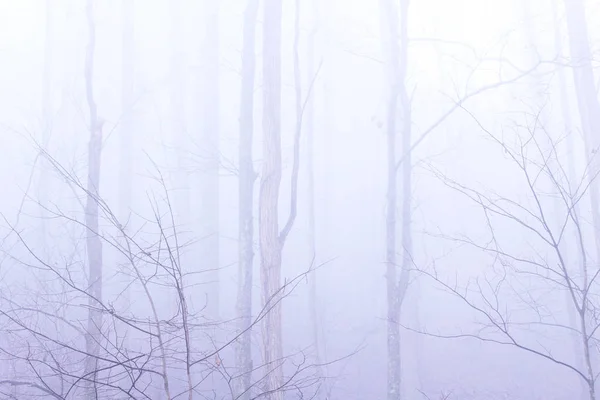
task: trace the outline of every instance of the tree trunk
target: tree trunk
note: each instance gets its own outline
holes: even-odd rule
[[[170,0],[170,7],[170,55],[170,86],[169,99],[171,124],[173,131],[173,140],[176,150],[174,163],[178,168],[174,174],[175,196],[175,210],[178,226],[183,226],[189,223],[190,213],[190,188],[188,176],[190,172],[189,140],[185,115],[185,93],[186,81],[184,71],[185,54],[182,48],[182,0]],[[187,265],[189,257],[185,253],[182,257],[183,263]],[[174,309],[178,308],[174,305]]]
[[[122,5],[122,52],[121,99],[122,115],[120,135],[121,142],[120,149],[120,179],[119,184],[120,188],[119,192],[120,214],[121,223],[125,223],[129,216],[131,206],[132,192],[132,145],[134,134],[133,118],[132,111],[134,99],[133,100],[134,80],[134,0],[123,0]]]
[[[270,310],[263,320],[263,355],[265,363],[271,371],[266,380],[265,391],[267,400],[281,400],[284,396],[280,390],[283,382],[283,373],[281,365],[283,361],[281,307],[279,292],[281,279],[282,245],[279,234],[278,202],[282,171],[281,160],[281,132],[280,128],[281,108],[281,52],[282,0],[265,0],[264,9],[263,64],[263,161],[259,195],[259,238],[261,261],[262,301]]]
[[[174,144],[175,151],[169,155],[175,159],[170,159],[170,164],[176,166],[176,170],[173,175],[174,188],[175,222],[181,231],[195,232],[196,227],[191,223],[192,215],[191,205],[192,197],[192,188],[190,184],[191,158],[190,140],[186,118],[186,87],[188,83],[184,66],[186,59],[183,43],[183,0],[171,0],[169,4],[170,20],[170,60],[169,64],[170,76],[169,100],[172,135],[171,139]],[[183,273],[196,272],[197,255],[189,251],[180,251],[177,260]],[[178,295],[169,296],[167,309],[171,312],[178,312],[180,305]],[[191,287],[197,282],[189,282]]]
[[[85,379],[89,380],[87,384],[86,399],[97,399],[98,358],[101,346],[102,334],[102,315],[100,311],[100,303],[102,299],[102,243],[99,237],[99,210],[98,206],[99,194],[101,154],[102,140],[102,124],[98,119],[93,89],[93,71],[95,44],[95,30],[93,14],[93,0],[88,0],[86,8],[89,33],[89,41],[86,52],[85,71],[86,96],[90,115],[90,137],[88,151],[88,162],[87,195],[85,211],[86,239],[88,262],[88,315],[87,328],[85,340],[86,344]]]
[[[591,179],[600,169],[600,160],[596,154],[600,146],[600,105],[595,90],[595,83],[591,61],[592,57],[590,50],[587,25],[583,0],[565,0],[565,6],[573,74],[582,130],[585,138],[587,156],[591,163],[592,169],[588,175]],[[596,265],[600,260],[600,234],[599,185],[598,180],[592,179],[591,184],[592,219],[596,244]]]
[[[319,52],[323,61],[321,74],[322,78],[321,94],[322,104],[322,118],[316,130],[322,147],[319,153],[325,155],[317,160],[317,165],[321,166],[319,171],[317,185],[320,189],[316,209],[321,211],[316,219],[319,238],[316,250],[322,260],[331,259],[335,251],[334,216],[332,201],[335,196],[335,186],[336,178],[334,168],[336,148],[334,144],[335,118],[334,97],[335,56],[333,42],[334,23],[333,6],[331,0],[315,0],[315,4],[319,5],[318,25],[319,32],[317,41],[320,45]],[[322,332],[328,332],[326,304],[321,304],[319,308],[322,318],[320,328]],[[334,383],[325,381],[322,386],[322,392],[325,399],[331,399],[331,394],[334,388]],[[327,359],[327,336],[322,334],[323,340],[319,349],[325,359]],[[323,367],[324,374],[328,376],[328,365]]]
[[[234,395],[241,400],[250,400],[251,394],[252,370],[253,366],[252,355],[252,292],[254,247],[253,200],[256,175],[254,171],[252,150],[254,126],[254,93],[255,71],[255,41],[256,21],[258,12],[259,0],[248,0],[244,16],[242,62],[242,78],[239,129],[240,133],[239,148],[239,178],[238,182],[239,196],[238,236],[239,240],[238,251],[239,255],[238,272],[238,295],[237,299],[238,329],[242,333],[235,347],[235,353],[236,365],[239,370],[240,378],[234,382]]]
[[[124,231],[127,229],[126,225],[131,212],[132,200],[133,173],[132,168],[132,145],[134,134],[133,112],[134,58],[134,0],[123,0],[122,5],[122,62],[121,103],[122,117],[120,133],[120,163],[119,186],[119,219]],[[123,282],[124,287],[123,304],[123,310],[130,311],[131,299],[130,286],[131,282],[130,275],[126,271]],[[129,349],[128,330],[127,324],[122,324],[122,330],[125,334],[124,341],[124,347]]]
[[[562,135],[568,135],[566,139],[567,148],[566,152],[567,156],[567,168],[569,185],[575,185],[576,179],[573,126],[571,115],[564,67],[557,66],[557,72],[559,88],[561,112],[563,123],[563,130]],[[553,1],[553,19],[555,27],[554,38],[556,52],[559,56],[563,56],[561,32],[557,14],[557,4]],[[579,338],[576,332],[570,333],[575,360],[574,364],[580,369],[584,367],[584,362],[579,342]],[[576,329],[578,325],[576,311],[569,293],[565,290],[565,302],[569,320],[569,326]],[[574,242],[567,241],[562,250],[568,260],[572,249],[577,249],[576,239]],[[579,266],[579,273],[583,267],[583,260],[579,251],[575,251],[575,265]],[[577,398],[583,399],[587,390],[587,385],[581,381]],[[575,204],[572,211],[575,215],[579,215],[579,205]],[[574,229],[571,233],[575,237],[577,233]]]
[[[408,0],[401,0],[399,11],[392,0],[380,0],[382,25],[387,27],[389,46],[388,62],[389,74],[389,94],[387,114],[387,179],[386,216],[386,270],[387,292],[387,339],[388,357],[387,396],[388,400],[399,400],[401,396],[401,342],[399,326],[402,302],[406,292],[408,281],[408,272],[412,262],[411,207],[411,155],[409,151],[411,144],[411,112],[405,84],[407,64],[407,22]],[[397,191],[398,167],[396,143],[397,116],[400,112],[401,120],[402,148],[406,155],[402,165],[402,245],[403,251],[401,270],[399,275],[396,255],[397,233]],[[398,21],[398,10],[402,19]],[[398,36],[401,40],[398,47]]]
[[[590,195],[592,211],[592,222],[594,230],[596,258],[595,263],[600,262],[600,216],[599,203],[600,187],[598,181],[595,177],[600,170],[600,160],[597,154],[600,146],[600,105],[595,90],[595,81],[591,62],[592,58],[589,42],[587,24],[583,0],[565,0],[565,7],[573,75],[582,129],[586,146],[586,157],[589,161],[590,169],[588,176],[590,180]],[[582,343],[588,375],[589,396],[590,400],[595,400],[595,376],[590,355],[589,340],[582,335]],[[589,328],[584,314],[581,318],[581,326],[582,332],[586,332]],[[584,266],[587,270],[590,266]]]
[[[312,98],[307,101],[306,118],[307,153],[306,157],[308,181],[307,201],[308,205],[308,243],[309,255],[311,258],[311,267],[316,268],[319,260],[317,253],[316,241],[315,198],[314,157],[313,155],[314,143],[314,102]],[[309,281],[309,311],[311,323],[311,333],[314,349],[314,362],[317,366],[315,373],[320,379],[324,379],[321,366],[322,362],[319,329],[318,296],[318,271],[314,269],[308,277]],[[317,1],[313,0],[312,5],[315,21],[312,29],[309,34],[307,63],[308,64],[307,73],[308,79],[312,79],[315,75],[315,40],[318,28],[318,5]],[[299,37],[299,1],[296,0],[297,10],[296,37]],[[326,382],[323,382],[324,390],[319,390],[316,394],[316,400],[322,397],[321,392],[327,393]],[[296,55],[298,50],[296,45]]]
[[[198,220],[200,225],[200,268],[207,284],[203,285],[206,289],[205,297],[207,317],[215,321],[218,320],[219,310],[219,165],[220,161],[219,146],[219,19],[219,0],[205,0],[204,4],[205,20],[204,24],[205,32],[202,48],[202,62],[205,67],[202,72],[201,99],[201,119],[202,123],[199,140],[201,163],[199,182],[199,204],[197,208],[199,212]]]
[[[49,145],[52,127],[52,101],[51,94],[52,88],[53,42],[53,9],[50,0],[46,0],[46,21],[45,32],[44,55],[44,60],[42,88],[42,139],[41,146],[44,151],[49,151]],[[48,207],[48,198],[49,192],[48,188],[49,172],[50,169],[45,157],[40,157],[40,170],[38,190],[38,200],[40,204],[40,236],[39,245],[45,247],[45,243],[47,236],[47,213],[45,207]]]

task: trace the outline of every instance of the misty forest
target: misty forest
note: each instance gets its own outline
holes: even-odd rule
[[[0,399],[314,400],[369,399],[406,400],[600,400],[600,24],[600,0],[0,0]]]

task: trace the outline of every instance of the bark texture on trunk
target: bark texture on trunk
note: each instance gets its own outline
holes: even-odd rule
[[[237,310],[238,318],[238,331],[243,332],[235,346],[235,355],[236,365],[241,375],[234,383],[234,394],[241,400],[249,400],[251,396],[252,370],[253,366],[252,353],[252,295],[254,244],[254,232],[253,209],[254,187],[256,176],[253,166],[253,154],[252,150],[254,127],[254,101],[255,63],[255,37],[259,0],[248,0],[244,16],[242,62],[242,74],[241,97],[239,131],[239,178],[238,182],[239,196],[238,232],[239,246]]]
[[[284,397],[280,390],[283,382],[283,370],[281,364],[283,360],[281,308],[280,297],[282,250],[282,243],[279,233],[278,207],[279,191],[282,173],[281,158],[281,130],[280,126],[281,100],[281,52],[282,0],[264,0],[263,48],[263,161],[259,195],[259,238],[261,261],[262,302],[269,310],[263,320],[263,358],[271,372],[266,380],[265,391],[267,400],[280,400]]]
[[[99,195],[101,155],[102,141],[102,124],[98,118],[93,89],[93,71],[95,44],[95,30],[93,14],[93,0],[88,0],[86,10],[89,33],[89,40],[86,53],[85,68],[85,77],[86,95],[90,116],[90,137],[88,147],[88,162],[87,195],[85,210],[86,240],[86,246],[88,261],[88,304],[89,308],[85,341],[86,345],[85,375],[88,380],[85,397],[91,399],[97,399],[98,359],[100,352],[102,337],[102,315],[100,311],[100,303],[102,299],[102,243],[99,236],[99,209],[98,205]]]

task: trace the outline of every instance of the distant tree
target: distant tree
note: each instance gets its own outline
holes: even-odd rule
[[[88,314],[87,327],[85,335],[86,347],[85,372],[88,384],[85,396],[89,399],[97,399],[97,388],[98,358],[102,344],[102,313],[99,308],[102,301],[103,281],[103,257],[102,242],[99,237],[99,213],[97,199],[99,197],[102,143],[102,121],[97,114],[97,108],[94,97],[94,88],[93,81],[95,44],[96,36],[94,18],[94,0],[88,0],[86,10],[89,37],[86,51],[85,68],[85,79],[86,95],[89,114],[89,131],[90,137],[88,147],[88,169],[85,212],[86,242],[86,247],[88,262],[88,285],[90,292],[88,299]]]
[[[408,62],[408,12],[409,0],[401,0],[398,7],[393,0],[380,0],[382,23],[387,32],[386,40],[389,47],[386,65],[388,69],[388,95],[386,124],[387,150],[386,236],[386,247],[387,315],[387,339],[388,359],[387,396],[388,400],[399,400],[401,396],[401,354],[400,319],[402,303],[406,295],[412,258],[411,207],[411,178],[412,170],[411,143],[411,107],[406,88],[406,78]],[[402,262],[397,264],[397,228],[398,178],[397,135],[400,131],[402,148],[406,155],[401,165],[402,189],[401,240]],[[400,127],[398,127],[398,116],[400,116]],[[401,18],[398,22],[398,12]]]
[[[46,0],[45,7],[45,14],[46,20],[44,44],[44,62],[42,82],[42,133],[41,144],[46,149],[48,148],[50,141],[52,126],[52,71],[54,62],[53,58],[54,48],[54,15],[51,0]],[[48,168],[43,157],[41,157],[40,162],[41,166],[39,176],[38,197],[43,204],[49,195],[48,182]],[[47,234],[47,225],[46,214],[42,206],[40,209],[40,243],[45,243]]]
[[[319,261],[319,256],[317,252],[317,238],[315,208],[315,183],[314,148],[315,118],[314,95],[308,98],[306,106],[306,161],[308,185],[307,190],[308,216],[308,250],[312,266],[316,266]],[[311,335],[314,348],[314,359],[317,366],[322,365],[322,347],[319,322],[318,283],[318,272],[316,269],[309,277],[309,310],[311,321]],[[316,62],[315,58],[316,48],[316,42],[319,25],[319,1],[311,0],[311,7],[314,20],[308,36],[307,75],[309,80],[316,76]],[[295,40],[294,49],[294,57],[296,88],[301,87],[299,50],[300,44],[300,1],[296,0]],[[328,394],[326,381],[324,381],[325,388],[317,393],[317,398],[323,398],[323,393]],[[322,368],[318,367],[316,372],[318,376],[324,376]],[[299,98],[296,103],[300,105]]]
[[[574,81],[581,126],[586,147],[586,159],[591,163],[593,175],[600,170],[600,159],[594,155],[600,147],[600,103],[595,88],[595,82],[586,16],[585,8],[583,0],[564,0],[571,58],[570,59]],[[595,232],[595,251],[596,263],[600,262],[600,184],[595,180],[590,180],[591,189],[589,193],[592,204],[592,220]]]
[[[134,100],[135,48],[134,38],[134,0],[123,0],[122,5],[122,48],[121,83],[121,111],[120,134],[120,160],[119,191],[120,200],[119,201],[120,219],[124,221],[128,219],[132,203],[133,167],[132,158],[134,157],[132,148],[135,136],[133,112]]]
[[[203,0],[204,23],[202,25],[204,32],[201,47],[201,81],[199,96],[201,100],[199,115],[200,128],[197,138],[200,159],[198,183],[198,204],[193,205],[197,215],[200,241],[199,266],[206,283],[202,287],[206,288],[203,298],[206,303],[208,317],[218,321],[219,313],[219,212],[219,171],[220,161],[219,138],[220,87],[219,82],[219,36],[219,17],[220,0]]]
[[[173,175],[173,184],[176,190],[174,197],[176,216],[178,223],[183,225],[189,223],[191,198],[190,179],[190,164],[188,127],[186,121],[186,87],[189,82],[185,73],[185,56],[183,36],[183,0],[171,0],[169,4],[169,91],[168,95],[169,103],[169,117],[171,129],[172,140],[175,150],[172,155],[175,159],[173,163],[176,169]]]
[[[120,150],[119,199],[119,219],[126,222],[130,219],[132,204],[133,182],[133,145],[135,136],[133,112],[134,100],[134,76],[135,70],[134,65],[135,61],[134,52],[134,0],[123,0],[122,5],[122,50],[121,89],[121,115],[120,138]],[[123,302],[127,310],[131,301],[130,274],[122,274],[126,278],[122,284],[124,288]]]

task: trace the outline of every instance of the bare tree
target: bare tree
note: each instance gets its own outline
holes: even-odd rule
[[[94,66],[96,46],[95,1],[87,0],[86,13],[89,35],[85,63],[85,84],[90,134],[87,151],[87,171],[83,173],[69,171],[51,157],[43,139],[39,151],[71,191],[74,204],[80,203],[82,215],[40,197],[39,204],[48,217],[73,230],[73,236],[56,239],[59,256],[40,253],[22,234],[18,226],[12,226],[11,236],[20,244],[19,251],[11,252],[8,246],[2,248],[25,276],[39,278],[46,274],[61,285],[36,286],[30,283],[16,289],[17,296],[9,296],[4,282],[0,282],[0,320],[18,346],[0,345],[1,354],[18,362],[23,373],[0,379],[0,387],[11,386],[19,398],[45,397],[62,399],[83,397],[93,399],[126,398],[193,398],[205,395],[208,376],[219,378],[231,392],[219,391],[217,397],[229,398],[283,397],[283,392],[292,392],[299,397],[314,397],[310,390],[321,378],[321,369],[327,365],[318,359],[313,365],[303,351],[284,357],[281,342],[281,302],[301,282],[315,270],[315,263],[300,276],[281,282],[281,252],[296,220],[300,141],[303,117],[317,73],[312,59],[308,75],[314,75],[304,101],[299,57],[300,15],[296,14],[296,31],[294,49],[295,105],[294,154],[292,172],[290,215],[281,230],[275,218],[272,246],[260,246],[276,255],[268,284],[264,289],[263,306],[256,317],[252,317],[251,291],[253,255],[252,201],[255,176],[252,164],[254,65],[254,34],[259,0],[249,0],[246,21],[247,39],[244,54],[244,81],[242,93],[240,161],[240,264],[243,277],[240,290],[240,325],[235,337],[223,344],[208,338],[214,349],[197,339],[210,330],[206,319],[219,323],[216,296],[209,296],[209,304],[216,304],[216,311],[193,306],[189,292],[192,274],[182,256],[185,252],[177,221],[182,204],[172,207],[170,189],[160,173],[156,179],[161,191],[147,191],[152,216],[129,218],[138,212],[132,205],[132,154],[134,123],[132,119],[134,68],[133,0],[123,1],[122,106],[119,189],[116,215],[101,194],[103,138],[103,120],[99,117],[94,89]],[[281,179],[280,104],[281,1],[265,31],[278,33],[277,38],[265,36],[265,44],[275,42],[275,46],[266,46],[265,69],[277,72],[265,75],[273,84],[265,96],[267,127],[276,146],[264,154],[279,158],[276,173]],[[218,133],[218,76],[218,45],[212,40],[218,31],[217,12],[207,15],[207,43],[211,40],[206,86],[214,89],[203,94],[203,132],[212,137]],[[263,324],[269,336],[275,331],[275,346],[267,346],[265,351],[278,355],[265,364],[253,365],[251,353],[251,331],[256,324]],[[218,162],[200,188],[210,200],[199,204],[199,210],[218,216]],[[171,111],[179,116],[177,127],[183,126],[182,74],[174,73],[178,80],[172,93]],[[219,353],[236,341],[241,342],[240,352],[241,366],[219,357]],[[111,289],[125,280],[135,295],[135,302],[121,302]],[[181,53],[174,47],[172,70],[181,72]],[[217,271],[218,266],[218,242],[208,246],[217,257],[206,268]],[[276,216],[278,209],[275,196],[275,207],[261,207],[261,215]],[[123,266],[113,274],[110,267],[114,254]],[[234,388],[238,375],[239,367],[243,368],[240,390]],[[166,306],[159,299],[175,299],[175,308]],[[217,136],[210,159],[217,161]],[[218,218],[213,220],[214,238],[218,238]],[[265,15],[272,15],[272,9],[266,6]],[[181,136],[184,130],[176,128],[174,133]],[[78,241],[78,235],[85,236],[85,241]],[[274,195],[279,196],[278,181]],[[316,307],[313,290],[312,308]],[[267,172],[265,180],[273,178]]]
[[[413,140],[412,136],[411,103],[406,86],[406,78],[408,63],[408,13],[410,0],[401,0],[399,4],[386,0],[380,0],[382,39],[388,47],[385,62],[388,74],[388,97],[386,115],[387,161],[386,226],[386,241],[385,250],[388,311],[387,317],[388,321],[388,398],[401,398],[401,345],[399,325],[402,305],[408,288],[412,259],[411,207],[412,154],[414,150],[452,115],[458,110],[462,109],[467,101],[485,93],[517,82],[528,77],[542,65],[553,61],[538,61],[528,69],[517,69],[518,74],[510,78],[504,78],[502,71],[497,82],[482,86],[472,91],[467,90],[456,99],[453,105],[436,118]],[[397,263],[397,235],[398,173],[401,168],[402,184],[402,216],[401,231],[402,261]],[[401,146],[396,142],[398,131],[402,134]]]
[[[471,278],[460,278],[453,273],[447,274],[438,267],[418,268],[419,272],[430,279],[473,311],[475,326],[471,332],[436,334],[424,330],[420,333],[442,338],[473,338],[485,342],[514,347],[573,372],[587,385],[589,400],[596,400],[595,387],[598,375],[592,357],[599,343],[597,333],[600,323],[597,311],[600,304],[598,294],[598,270],[588,256],[586,246],[590,241],[583,223],[584,217],[575,212],[577,205],[587,196],[593,182],[599,175],[589,165],[584,174],[576,182],[570,180],[556,149],[556,143],[539,122],[529,126],[512,140],[505,137],[499,139],[476,120],[478,125],[508,158],[519,174],[519,180],[528,197],[513,197],[469,187],[432,168],[436,176],[451,189],[456,191],[481,208],[482,222],[488,231],[489,239],[477,240],[463,236],[437,235],[490,255],[491,263],[483,277]],[[564,250],[564,243],[571,232],[575,235],[580,263],[579,268],[571,268],[571,262]],[[573,334],[577,336],[583,361],[582,365],[564,349],[564,338]],[[568,305],[577,317],[576,321],[570,321],[563,301],[556,298],[555,293],[565,292],[570,300]],[[516,248],[511,238],[519,235],[527,239],[528,249]],[[561,208],[557,210],[552,197],[560,198]],[[558,212],[561,223],[555,226],[553,214]],[[511,231],[510,238],[500,229],[500,224]],[[558,340],[544,340],[551,336]]]
[[[206,317],[188,301],[190,288],[186,283],[192,273],[183,269],[180,256],[182,250],[169,191],[160,170],[156,174],[157,191],[151,191],[148,199],[151,207],[151,215],[143,218],[143,229],[126,230],[107,202],[93,193],[89,193],[86,185],[49,155],[40,149],[59,176],[72,188],[75,196],[96,202],[99,216],[104,223],[95,233],[95,238],[125,259],[129,270],[140,289],[137,300],[143,307],[126,309],[108,296],[98,299],[77,267],[83,257],[77,236],[71,237],[71,254],[56,259],[37,253],[17,227],[12,226],[11,236],[16,239],[11,260],[22,273],[34,278],[40,272],[64,284],[65,290],[52,286],[43,291],[35,280],[21,293],[14,292],[9,297],[4,282],[0,294],[0,323],[11,333],[12,345],[0,345],[0,354],[14,360],[22,367],[15,376],[0,378],[0,389],[7,386],[17,388],[19,400],[43,396],[60,399],[75,399],[80,397],[79,389],[93,387],[93,398],[104,399],[124,398],[137,399],[162,398],[171,400],[182,397],[191,398],[205,395],[205,390],[215,391],[215,398],[239,399],[233,386],[238,376],[233,370],[238,369],[217,356],[236,342],[244,332],[259,323],[312,272],[312,268],[287,281],[266,302],[243,332],[239,332],[221,345],[209,346],[194,345],[192,339],[207,331]],[[310,398],[319,379],[304,352],[285,357],[293,360],[294,368],[282,384],[273,389],[278,392],[290,392]],[[87,350],[88,329],[78,318],[89,315],[89,306],[81,304],[84,299],[93,304],[103,323],[93,354]],[[261,389],[273,371],[273,365],[260,364],[253,368],[256,377],[248,386],[253,398],[267,397],[271,393]],[[80,220],[51,205],[45,208],[50,217],[83,230],[89,230],[86,216]],[[177,310],[161,305],[160,299],[167,296],[176,298]],[[124,342],[124,324],[134,340]],[[210,376],[219,386],[205,386]],[[67,319],[56,311],[66,309]],[[83,371],[77,360],[86,360]],[[94,367],[89,370],[88,359]],[[35,289],[37,296],[30,296]]]
[[[238,150],[239,164],[238,191],[239,189],[238,233],[239,245],[237,310],[238,320],[238,330],[242,333],[235,348],[236,365],[241,369],[239,379],[234,382],[234,393],[242,400],[249,400],[251,396],[250,387],[252,379],[253,362],[252,357],[252,295],[254,256],[254,217],[253,213],[254,197],[254,188],[256,177],[253,165],[252,149],[254,128],[254,117],[255,45],[256,21],[258,12],[259,0],[248,0],[244,16],[243,36],[241,97],[239,127],[240,137]]]

